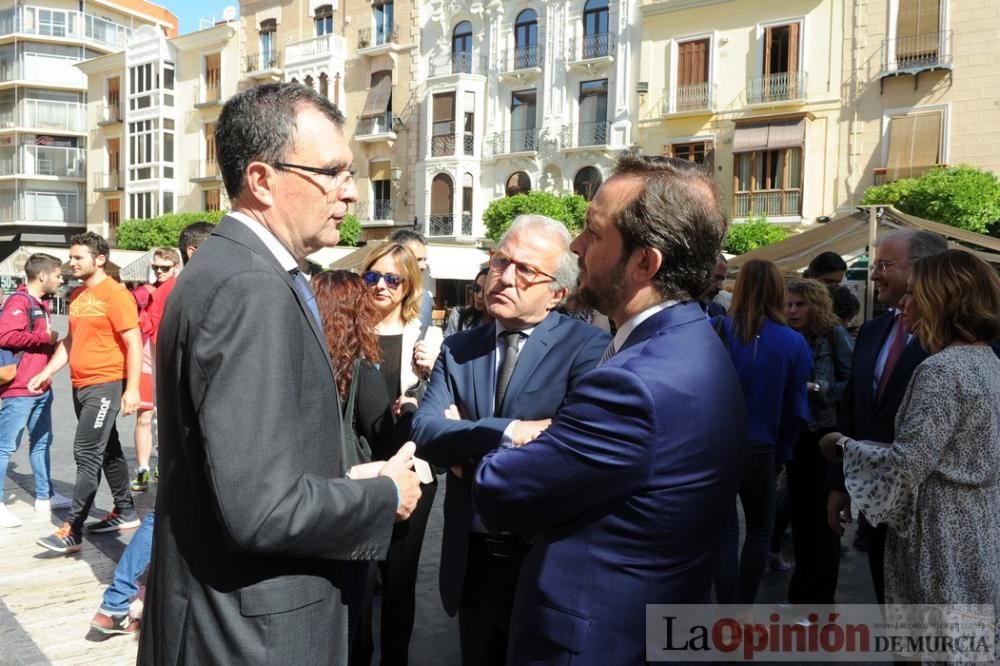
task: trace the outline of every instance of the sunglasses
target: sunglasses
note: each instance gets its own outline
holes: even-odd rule
[[[368,286],[376,286],[380,280],[384,280],[388,288],[395,290],[406,280],[402,276],[392,273],[383,273],[376,271],[369,270],[362,274],[362,278]]]
[[[151,267],[154,272],[166,272],[171,270],[175,267],[172,265],[158,265],[152,264]]]

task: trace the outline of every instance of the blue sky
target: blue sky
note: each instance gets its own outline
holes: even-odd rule
[[[200,19],[210,20],[214,17],[217,21],[222,19],[223,10],[227,6],[234,6],[238,9],[239,4],[237,0],[151,0],[155,3],[165,7],[178,17],[180,33],[184,34],[198,30]]]

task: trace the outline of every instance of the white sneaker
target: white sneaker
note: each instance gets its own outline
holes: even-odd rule
[[[0,527],[11,528],[22,526],[22,521],[10,512],[4,505],[0,504]]]
[[[72,506],[72,500],[55,492],[49,499],[36,499],[34,505],[34,511],[41,513],[47,513],[54,509],[64,509]]]

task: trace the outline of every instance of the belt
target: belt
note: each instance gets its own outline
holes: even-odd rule
[[[503,558],[509,558],[515,556],[521,556],[528,550],[529,545],[519,534],[488,534],[477,532],[470,532],[470,541],[480,543],[484,546],[488,554],[494,557]]]

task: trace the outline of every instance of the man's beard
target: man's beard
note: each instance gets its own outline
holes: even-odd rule
[[[622,259],[607,273],[596,280],[594,273],[589,273],[589,280],[588,285],[579,284],[578,297],[583,304],[607,316],[624,300],[624,295],[626,290],[624,277],[627,260]]]

